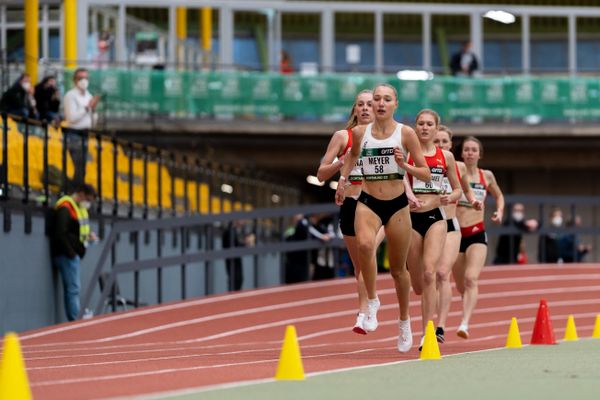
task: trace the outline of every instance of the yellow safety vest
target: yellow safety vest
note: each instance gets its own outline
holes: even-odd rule
[[[65,203],[69,203],[73,208],[75,210],[80,227],[80,241],[86,245],[87,245],[90,232],[89,217],[88,211],[84,208],[79,207],[77,203],[73,200],[71,196],[65,195],[58,200],[55,206],[56,209]]]

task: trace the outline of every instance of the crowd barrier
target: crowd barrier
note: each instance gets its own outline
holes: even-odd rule
[[[139,209],[145,217],[150,213],[176,215],[186,213],[199,213],[204,214],[248,210],[258,206],[271,206],[295,204],[297,200],[297,191],[289,187],[251,175],[251,170],[244,175],[238,174],[231,168],[202,160],[148,146],[121,140],[98,131],[72,131],[37,121],[4,115],[0,118],[0,165],[0,200],[18,199],[25,203],[38,203],[49,205],[52,199],[69,191],[77,176],[83,176],[84,181],[95,187],[98,193],[98,213],[118,214],[123,209],[131,216]],[[226,193],[221,188],[224,183],[236,189],[233,193]],[[269,200],[275,193],[281,204],[272,204]]]

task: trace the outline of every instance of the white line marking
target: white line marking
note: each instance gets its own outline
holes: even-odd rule
[[[356,297],[355,292],[346,294],[323,297],[297,301],[234,311],[227,313],[215,314],[199,318],[164,324],[119,335],[90,340],[69,342],[71,344],[82,344],[103,343],[123,339],[127,339],[143,335],[205,322],[212,322],[219,319],[229,318],[246,315],[254,313],[270,311],[321,303],[324,302],[338,301]],[[574,287],[568,287],[566,288],[538,289],[534,290],[518,291],[498,293],[484,293],[479,295],[479,299],[508,297],[516,295],[543,295],[547,293],[557,293],[572,292]],[[218,335],[214,335],[206,338],[192,339],[188,341],[182,341],[179,343],[195,343],[222,337]],[[394,289],[379,290],[381,296],[392,293],[396,293]],[[49,346],[54,346],[68,343],[50,343]],[[589,286],[595,290],[600,289],[600,286]],[[519,282],[519,278],[512,280],[513,284]],[[562,280],[567,281],[563,275]],[[526,278],[528,283],[530,278]],[[242,330],[240,333],[247,332]],[[390,306],[384,306],[383,309]]]
[[[207,353],[172,356],[140,358],[126,360],[110,361],[90,363],[82,363],[53,366],[36,367],[28,368],[28,370],[44,370],[49,369],[72,368],[84,366],[115,365],[115,364],[136,363],[142,362],[194,358],[199,357],[244,354],[256,352],[276,351],[280,348],[277,347],[273,348],[258,348],[247,350],[243,350],[215,353]],[[539,306],[536,304],[518,304],[520,305],[483,308],[478,310],[478,314],[486,314],[516,310],[534,309]],[[600,304],[600,299],[589,299],[587,300],[572,300],[551,302],[552,307],[573,306]],[[323,331],[308,335],[297,337],[301,341],[341,332],[348,332],[348,327],[333,330]],[[495,322],[480,323],[471,325],[471,329],[476,328],[491,327],[500,325],[509,324],[505,321],[501,322]],[[115,354],[129,354],[133,352],[117,352],[113,353],[101,353],[81,355],[76,357],[92,357]],[[65,359],[65,355],[61,356],[36,358],[26,358],[27,361],[50,359]],[[303,348],[308,348],[321,347],[339,344],[341,343],[327,343],[329,344],[306,345],[302,345]],[[360,342],[362,344],[389,340],[397,338],[394,336],[382,340],[372,341],[365,340]],[[576,315],[583,318],[597,315],[594,313],[581,313]],[[394,325],[398,323],[395,321],[386,321],[380,323],[381,326]],[[521,318],[520,322],[533,322],[536,318]],[[461,316],[461,311],[451,312],[449,316]],[[413,322],[422,320],[421,316],[411,318]],[[422,331],[414,331],[413,336],[422,335]],[[557,315],[554,319],[563,317],[566,319],[569,315]],[[348,344],[356,344],[356,342],[345,342]],[[473,338],[470,342],[479,340]],[[460,338],[457,342],[463,342]],[[164,349],[163,352],[170,350]],[[189,351],[194,349],[185,349]]]
[[[84,328],[109,322],[142,316],[217,302],[259,296],[274,293],[296,291],[301,291],[318,287],[334,286],[339,285],[355,284],[355,279],[351,277],[326,281],[279,286],[270,288],[252,290],[244,292],[239,292],[213,296],[194,300],[154,306],[106,316],[100,316],[91,320],[79,321],[40,331],[20,336],[21,342],[31,339]],[[557,267],[555,270],[552,266],[544,265],[526,265],[522,266],[486,266],[483,274],[495,272],[532,271],[547,270],[548,272],[561,271]],[[568,271],[575,273],[577,269],[586,270],[593,270],[597,271],[600,267],[596,264],[579,264]],[[380,275],[379,280],[391,279],[389,275]],[[480,283],[486,281],[483,278]]]

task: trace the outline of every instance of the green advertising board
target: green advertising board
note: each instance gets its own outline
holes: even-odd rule
[[[101,69],[91,71],[91,91],[105,94],[104,106],[108,115],[160,114],[175,118],[180,117],[266,118],[281,117],[341,121],[347,118],[355,96],[360,90],[373,88],[379,82],[391,83],[398,90],[399,102],[397,118],[412,119],[422,108],[431,108],[439,112],[445,122],[467,118],[478,118],[507,121],[533,117],[538,120],[590,120],[600,118],[600,83],[594,78],[550,78],[528,77],[470,78],[441,77],[423,81],[400,80],[391,75],[328,74],[308,76],[252,72],[204,72],[198,71]]]

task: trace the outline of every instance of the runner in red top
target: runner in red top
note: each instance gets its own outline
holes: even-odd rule
[[[476,209],[465,199],[461,198],[458,204],[457,214],[462,236],[458,258],[453,269],[453,273],[457,288],[463,299],[463,318],[456,335],[466,339],[469,337],[468,327],[470,319],[477,302],[478,290],[478,278],[485,263],[487,254],[487,236],[484,229],[484,208]],[[483,148],[481,142],[474,137],[467,137],[463,142],[461,154],[466,168],[466,176],[477,201],[484,203],[487,192],[491,193],[496,198],[496,209],[491,219],[496,223],[501,223],[504,210],[504,198],[493,173],[489,170],[478,169],[478,163],[483,155]]]
[[[412,286],[417,295],[421,295],[423,333],[429,320],[433,320],[436,309],[436,271],[446,237],[447,225],[446,218],[442,206],[458,200],[462,192],[456,170],[454,156],[449,152],[441,149],[434,144],[435,135],[439,125],[440,119],[438,114],[432,110],[424,109],[417,115],[415,130],[419,138],[420,145],[431,173],[431,181],[422,181],[415,177],[409,176],[412,190],[418,201],[411,209],[410,215],[412,223],[412,237],[408,257],[408,263]],[[452,190],[450,194],[446,194],[442,184],[445,177],[449,180]],[[413,161],[409,156],[409,165]]]

